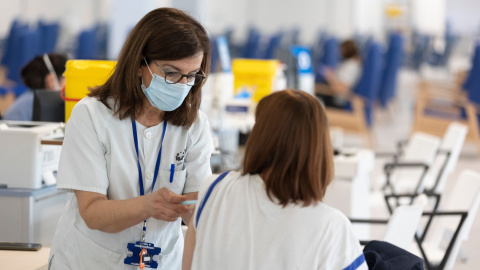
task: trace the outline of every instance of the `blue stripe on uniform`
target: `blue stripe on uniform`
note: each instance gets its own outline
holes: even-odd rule
[[[197,211],[196,222],[196,226],[194,227],[198,227],[198,223],[200,216],[207,201],[210,195],[214,188],[229,172],[230,171],[225,171],[227,172],[222,173],[211,185],[207,191],[205,196],[201,202]]]
[[[365,262],[365,258],[363,254],[363,252],[358,258],[353,261],[350,265],[343,269],[344,270],[354,270],[358,268],[360,266]]]

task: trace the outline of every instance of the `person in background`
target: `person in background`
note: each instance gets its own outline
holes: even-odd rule
[[[317,84],[315,88],[316,95],[322,100],[327,107],[342,108],[347,102],[353,88],[360,78],[362,68],[361,65],[361,60],[355,43],[351,40],[345,40],[340,46],[340,52],[342,57],[342,61],[336,71],[326,67],[321,68],[320,71],[327,84]]]
[[[21,69],[21,75],[23,82],[28,89],[25,93],[20,96],[16,100],[3,115],[3,120],[28,121],[32,120],[34,94],[35,90],[60,90],[65,86],[65,81],[63,74],[65,70],[65,66],[67,61],[67,57],[61,54],[52,53],[39,56],[37,56]]]
[[[256,121],[246,145],[242,171],[227,172],[218,177],[208,177],[204,182],[198,195],[199,203],[189,224],[186,236],[183,263],[183,269],[347,269],[368,269],[358,240],[353,234],[351,222],[339,211],[321,202],[333,176],[333,154],[325,111],[317,99],[302,91],[285,90],[271,94],[260,101],[256,111]]]

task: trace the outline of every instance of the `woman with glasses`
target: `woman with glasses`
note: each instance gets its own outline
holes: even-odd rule
[[[76,105],[67,126],[58,173],[57,186],[60,190],[72,191],[74,195],[67,205],[59,222],[53,242],[49,261],[50,269],[135,269],[139,268],[180,269],[183,249],[183,236],[181,232],[181,218],[185,223],[189,222],[193,209],[188,201],[196,199],[201,181],[210,174],[211,137],[206,116],[199,109],[201,98],[201,89],[209,70],[210,62],[209,39],[204,28],[191,17],[176,9],[160,8],[150,12],[135,26],[124,45],[113,73],[106,83],[91,90],[90,94]]]

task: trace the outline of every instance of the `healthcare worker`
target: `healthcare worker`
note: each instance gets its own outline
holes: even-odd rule
[[[216,269],[242,270],[247,269],[368,269],[358,240],[354,235],[350,221],[340,211],[321,202],[333,176],[333,151],[330,143],[327,119],[323,107],[316,98],[302,91],[285,90],[274,93],[262,99],[256,108],[256,122],[249,137],[246,147],[242,170],[238,172],[227,172],[218,177],[208,177],[203,183],[198,196],[199,202],[195,213],[190,222],[186,237],[183,269],[207,270]]]
[[[210,59],[209,39],[205,30],[196,20],[176,9],[160,8],[150,12],[134,27],[124,45],[113,73],[106,83],[93,89],[90,94],[76,105],[68,122],[60,160],[57,187],[62,190],[73,191],[75,195],[68,203],[59,221],[52,245],[48,269],[136,269],[143,266],[136,258],[141,254],[147,270],[149,262],[155,261],[160,269],[180,269],[183,249],[183,240],[180,217],[187,223],[192,215],[193,205],[183,205],[186,200],[195,200],[202,180],[210,174],[211,137],[206,116],[199,109],[201,98],[201,88],[209,71]],[[151,245],[158,249],[139,248]],[[159,255],[154,252],[161,248]]]

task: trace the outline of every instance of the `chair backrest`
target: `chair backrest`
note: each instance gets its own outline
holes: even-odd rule
[[[424,208],[424,204],[416,204],[412,205],[402,205],[397,207],[390,218],[387,226],[387,230],[384,236],[383,240],[403,249],[408,250],[412,243],[420,222]]]
[[[447,262],[446,269],[452,268],[458,254],[462,241],[467,240],[480,203],[480,174],[470,170],[463,170],[455,184],[448,200],[445,204],[442,204],[442,211],[464,211],[469,213],[460,231]],[[455,232],[459,219],[458,217],[440,217],[432,228],[432,233],[427,236],[427,242],[431,243],[433,246],[440,247],[441,240],[445,237],[445,233],[448,232],[452,233]]]
[[[81,32],[78,38],[78,43],[76,51],[76,58],[79,59],[98,59],[98,53],[99,45],[97,37],[97,29],[98,28],[94,27],[93,28],[85,30]]]
[[[382,52],[382,48],[380,44],[376,42],[372,42],[367,49],[367,55],[365,60],[363,61],[362,74],[357,84],[353,90],[354,93],[363,97],[365,101],[365,113],[368,126],[371,126],[373,122],[373,109],[374,103],[377,97],[381,79],[381,74],[383,65]]]
[[[321,64],[332,68],[336,68],[337,67],[340,60],[339,44],[337,39],[333,37],[330,37],[325,41],[323,50],[323,54],[321,58]]]
[[[260,33],[254,28],[250,28],[246,44],[245,45],[243,52],[243,58],[257,58],[259,44],[260,42]]]
[[[459,123],[453,122],[448,127],[442,139],[438,154],[436,156],[429,171],[425,185],[425,189],[433,189],[434,193],[442,194],[448,176],[454,171],[468,131],[468,126]]]
[[[282,38],[283,36],[283,32],[278,32],[271,37],[267,46],[265,50],[265,52],[262,58],[265,59],[274,59],[276,50],[280,47]]]
[[[480,77],[476,74],[479,74],[480,70],[480,43],[476,43],[474,50],[474,54],[473,54],[471,67],[466,79],[462,87],[465,90],[470,94],[470,92],[477,90],[480,84]]]
[[[400,68],[402,64],[403,52],[403,36],[398,33],[391,33],[389,40],[389,46],[385,58],[385,64],[383,70],[381,82],[379,92],[379,100],[382,107],[385,108],[390,100],[395,96],[395,93],[397,81],[397,75]]]
[[[401,162],[408,163],[419,163],[431,165],[438,151],[440,144],[440,138],[432,135],[419,132],[415,132],[411,137],[405,148],[403,156],[401,158]],[[424,171],[424,169],[420,167],[409,167],[405,168],[395,169],[392,177],[394,188],[396,192],[419,192],[417,193],[423,192],[424,186],[424,182],[418,185]]]

